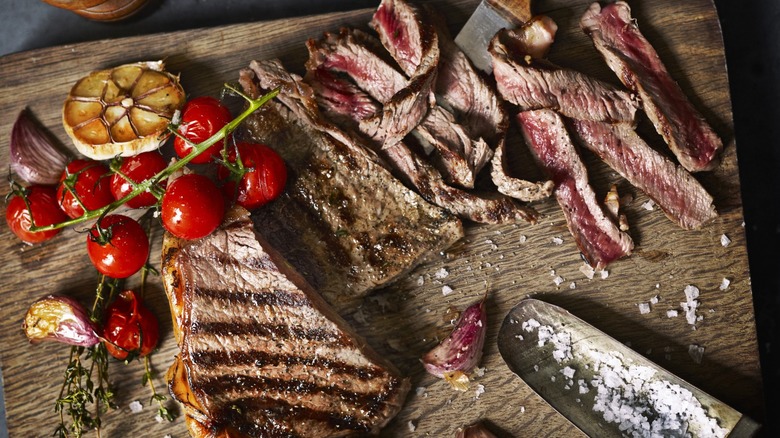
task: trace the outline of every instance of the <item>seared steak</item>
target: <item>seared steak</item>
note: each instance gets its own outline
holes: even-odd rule
[[[333,437],[357,434],[375,434],[400,410],[410,384],[396,369],[365,344],[286,261],[257,234],[247,211],[239,207],[230,211],[221,227],[204,239],[184,241],[166,233],[163,245],[162,263],[164,284],[174,317],[174,329],[180,352],[167,375],[172,395],[184,405],[188,428],[194,437]]]
[[[686,171],[647,145],[629,125],[572,120],[570,124],[574,135],[582,145],[597,154],[612,168],[655,201],[668,217],[684,229],[696,229],[706,222],[717,216],[712,198],[696,179]]]
[[[632,122],[638,105],[635,99],[628,93],[577,71],[561,68],[545,60],[533,58],[529,55],[527,50],[522,50],[524,40],[513,31],[504,29],[498,32],[488,47],[493,60],[493,70],[497,83],[499,92],[505,100],[518,106],[520,110],[553,109],[568,117],[586,120],[617,122]]]
[[[370,25],[377,32],[382,43],[398,64],[406,75],[410,77],[415,75],[424,64],[425,53],[433,50],[432,46],[436,44],[438,52],[438,35],[431,21],[423,19],[423,14],[416,6],[401,0],[382,0],[371,20]]]
[[[620,1],[603,7],[594,2],[581,18],[580,26],[591,38],[595,46],[621,81],[641,97],[644,110],[679,161],[685,168],[692,172],[710,170],[717,165],[717,157],[723,146],[721,140],[689,101],[678,84],[673,80],[655,50],[640,32],[628,6],[625,2]]]
[[[629,235],[619,230],[617,226],[604,211],[596,199],[595,194],[589,184],[586,169],[569,137],[561,117],[551,109],[520,112],[517,117],[525,139],[543,168],[550,176],[555,184],[554,194],[563,211],[570,231],[588,263],[596,269],[604,269],[610,262],[630,254],[633,248],[633,242]]]
[[[280,250],[330,302],[342,304],[349,298],[363,295],[369,290],[387,284],[410,270],[430,255],[441,252],[463,235],[462,225],[456,217],[430,204],[393,177],[376,154],[336,127],[325,122],[315,104],[311,88],[286,72],[278,62],[268,61],[262,63],[252,62],[250,68],[242,70],[240,81],[246,92],[254,97],[262,94],[262,90],[283,87],[279,97],[248,118],[246,124],[248,135],[255,140],[274,146],[287,161],[291,176],[283,198],[256,213],[260,232]],[[258,79],[257,72],[264,75]]]

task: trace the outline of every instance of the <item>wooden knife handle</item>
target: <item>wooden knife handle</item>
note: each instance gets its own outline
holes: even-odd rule
[[[517,26],[527,22],[532,18],[531,7],[531,0],[484,0],[509,21],[514,21]]]

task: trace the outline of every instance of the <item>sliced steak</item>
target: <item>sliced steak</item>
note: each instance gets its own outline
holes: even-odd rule
[[[555,185],[551,180],[536,182],[529,181],[511,176],[507,164],[506,144],[503,142],[495,152],[491,164],[491,177],[499,192],[516,199],[526,202],[532,202],[541,200],[550,197],[554,191]]]
[[[717,216],[712,198],[696,179],[689,173],[647,145],[631,127],[625,124],[610,124],[595,122],[572,120],[570,124],[572,133],[582,145],[597,154],[611,167],[656,202],[669,218],[685,229],[698,229],[703,224]]]
[[[630,254],[633,248],[633,242],[629,235],[621,231],[605,212],[597,201],[594,193],[588,182],[587,171],[568,135],[561,117],[551,109],[520,112],[517,117],[525,139],[536,156],[541,166],[550,176],[555,184],[554,194],[563,211],[569,229],[582,253],[590,265],[597,269],[603,269],[611,262]]]
[[[438,52],[438,35],[432,23],[424,18],[423,12],[413,5],[401,0],[382,0],[371,20],[370,25],[378,34],[382,44],[396,61],[406,75],[410,77],[414,76],[425,63],[426,53],[432,50],[435,45]]]
[[[376,433],[395,416],[402,406],[410,385],[392,365],[370,348],[320,296],[263,238],[256,234],[248,212],[239,207],[230,211],[221,227],[208,237],[186,242],[166,233],[162,256],[163,280],[175,320],[174,329],[180,352],[167,376],[172,395],[185,406],[186,420],[191,433],[199,437],[226,436],[266,437],[331,437]]]
[[[306,43],[309,50],[309,59],[306,64],[310,79],[323,70],[346,75],[353,80],[355,84],[384,106],[381,111],[405,111],[398,106],[387,107],[387,103],[396,101],[399,94],[406,92],[410,83],[402,73],[398,71],[383,58],[381,43],[373,37],[356,29],[342,29],[338,35],[328,34],[320,40],[310,40]],[[484,141],[472,139],[463,128],[456,123],[455,117],[442,107],[434,106],[422,120],[417,120],[417,112],[415,116],[405,115],[404,120],[408,123],[416,122],[420,124],[411,131],[428,149],[437,151],[435,161],[449,182],[467,188],[473,188],[476,174],[492,156],[492,151]],[[379,120],[375,117],[361,117],[356,119],[359,123],[359,130],[370,137],[376,139],[374,122]]]
[[[443,251],[463,235],[462,225],[456,217],[427,202],[392,176],[376,153],[356,143],[355,139],[324,120],[315,104],[312,89],[298,78],[287,73],[278,61],[267,61],[262,63],[254,62],[241,72],[241,84],[249,95],[258,96],[268,89],[282,87],[282,94],[247,119],[247,134],[254,140],[275,146],[288,164],[291,175],[283,198],[257,213],[260,231],[285,254],[318,290],[332,303],[343,303],[372,289],[387,284],[410,270],[429,256]]]
[[[534,210],[517,204],[510,199],[503,197],[490,197],[469,192],[450,186],[445,182],[441,174],[430,164],[413,151],[402,141],[389,148],[377,151],[391,168],[419,192],[421,196],[430,202],[439,206],[462,218],[481,223],[510,223],[520,221],[535,222],[536,214]],[[332,100],[323,98],[328,92],[316,91],[317,105],[333,120],[344,120],[350,117],[355,117],[365,111],[355,111],[333,104]],[[336,88],[358,96],[354,101],[363,102],[371,98],[346,78],[331,76],[330,79],[342,81]],[[253,63],[258,76],[264,77],[267,85],[272,86],[282,80],[280,74],[274,71],[273,65],[267,66]],[[342,122],[347,130],[358,128],[359,120]],[[307,75],[307,80],[316,81],[318,76],[315,72],[310,71]],[[313,89],[320,90],[326,84],[320,81]]]
[[[591,37],[595,46],[621,81],[641,97],[644,110],[679,161],[685,168],[692,172],[710,170],[717,165],[719,153],[723,146],[721,140],[687,98],[678,84],[672,78],[655,50],[639,30],[626,2],[619,1],[602,7],[594,2],[581,18],[580,24],[585,33]]]
[[[500,30],[491,41],[489,48],[493,61],[493,70],[499,92],[504,99],[518,106],[520,110],[550,109],[555,110],[566,116],[577,119],[616,122],[633,122],[638,102],[628,93],[596,79],[574,70],[561,68],[541,59],[532,58],[526,51],[522,50],[524,39],[511,30]]]

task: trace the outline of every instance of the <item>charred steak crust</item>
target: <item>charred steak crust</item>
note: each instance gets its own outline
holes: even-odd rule
[[[376,433],[399,411],[409,387],[408,380],[401,378],[394,367],[376,354],[256,232],[247,211],[237,208],[230,212],[223,226],[206,238],[193,241],[182,241],[170,235],[165,235],[163,249],[163,281],[173,312],[175,333],[181,352],[168,374],[172,395],[184,405],[188,426],[193,436],[303,437],[345,436],[357,433]]]

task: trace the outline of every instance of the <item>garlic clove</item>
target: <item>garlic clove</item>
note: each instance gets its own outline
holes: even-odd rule
[[[450,335],[422,358],[425,369],[431,374],[440,378],[444,378],[457,389],[468,385],[468,378],[467,373],[471,372],[478,364],[482,356],[487,326],[486,321],[486,311],[483,299],[471,305],[462,313]]]
[[[89,347],[95,345],[100,342],[95,324],[91,321],[84,307],[74,299],[63,296],[49,295],[34,302],[28,310],[25,316],[22,327],[27,337],[32,344],[47,340],[60,342],[70,345]]]
[[[9,146],[11,169],[19,178],[30,184],[53,185],[57,183],[68,161],[69,157],[57,147],[49,135],[39,126],[34,121],[28,111],[24,109],[20,113],[12,128]]]

